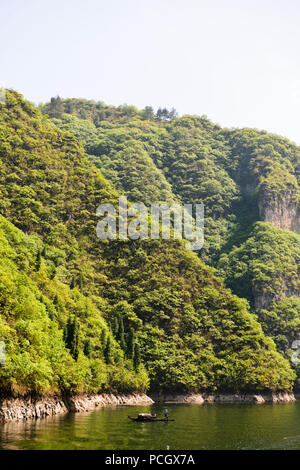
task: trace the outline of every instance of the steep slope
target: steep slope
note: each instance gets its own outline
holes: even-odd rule
[[[164,243],[124,243],[126,249],[118,249],[118,263],[116,263],[116,248],[109,244],[104,252],[105,259],[110,261],[107,271],[109,279],[106,289],[106,296],[115,302],[114,312],[123,312],[124,318],[129,318],[125,322],[134,320],[138,329],[142,355],[150,375],[152,390],[184,391],[189,390],[249,390],[281,388],[284,363],[289,377],[289,365],[281,359],[275,351],[272,341],[264,337],[260,326],[249,312],[247,303],[233,295],[224,287],[222,281],[214,276],[212,269],[207,267],[192,253],[183,248],[182,244]],[[274,372],[280,368],[280,373]]]
[[[241,187],[245,195],[255,197],[258,204],[260,220],[271,223],[276,227],[294,231],[300,233],[300,214],[299,210],[300,194],[299,186],[300,180],[300,149],[285,138],[251,129],[243,129],[225,133],[231,148],[230,161],[230,170]]]
[[[260,222],[256,223],[250,236],[245,242],[231,251],[229,255],[223,254],[220,259],[219,268],[223,270],[224,276],[227,277],[227,283],[236,293],[253,301],[257,310],[268,307],[272,301],[281,301],[284,297],[295,296],[300,296],[300,235],[285,230],[279,229],[268,223]]]
[[[285,138],[253,129],[227,130],[211,123],[206,117],[186,116],[168,121],[160,120],[153,114],[131,108],[131,113],[122,107],[114,108],[98,103],[81,100],[58,100],[60,108],[57,114],[57,101],[43,106],[43,111],[52,115],[56,112],[55,124],[74,133],[84,144],[93,162],[105,162],[106,168],[110,167],[114,170],[105,174],[116,186],[122,180],[121,189],[130,181],[130,173],[134,173],[134,160],[128,161],[129,169],[120,159],[115,166],[119,143],[117,136],[121,136],[129,149],[141,145],[172,187],[173,198],[190,203],[204,202],[205,207],[205,244],[199,255],[206,262],[216,267],[221,275],[225,277],[227,285],[237,294],[248,299],[267,333],[273,336],[279,347],[282,342],[291,347],[291,338],[297,339],[299,333],[297,325],[292,334],[281,333],[285,340],[278,341],[278,327],[276,335],[262,318],[262,310],[275,318],[279,308],[281,312],[279,325],[283,318],[283,310],[277,305],[289,298],[299,300],[299,236],[289,232],[300,233],[300,204],[299,189],[300,149]],[[142,192],[142,180],[136,179],[133,184],[142,201],[149,201],[149,197]],[[84,133],[84,129],[93,126],[93,135]],[[298,309],[293,309],[296,325],[299,317]],[[135,194],[129,190],[127,196],[135,201]],[[272,223],[261,226],[257,221]],[[106,145],[98,145],[99,137]],[[81,120],[74,116],[81,116]]]
[[[230,253],[221,255],[219,263],[219,272],[224,275],[227,283],[238,295],[248,298],[255,306],[258,317],[266,334],[273,338],[279,350],[283,352],[287,357],[291,357],[292,353],[291,348],[294,341],[299,339],[300,335],[300,235],[283,229],[278,229],[269,223],[257,222],[254,227],[248,239],[238,247],[234,247]],[[300,370],[298,365],[298,377],[300,377]]]
[[[138,373],[133,368],[132,361],[125,359],[123,352],[114,338],[103,317],[104,301],[102,306],[94,299],[83,296],[77,288],[71,289],[52,274],[52,263],[45,258],[45,248],[40,237],[25,235],[0,215],[0,338],[6,345],[6,362],[0,366],[0,383],[1,395],[25,395],[29,393],[42,394],[63,392],[72,393],[110,391],[128,391],[144,390],[148,385],[147,375],[142,368]]]
[[[128,196],[133,203],[143,201],[148,205],[154,202],[161,201],[171,203],[176,200],[171,188],[163,173],[155,164],[151,155],[151,150],[155,145],[157,138],[157,128],[147,121],[130,121],[129,125],[125,122],[121,128],[116,124],[105,121],[99,123],[97,129],[94,123],[71,115],[63,115],[61,119],[53,119],[53,122],[63,130],[71,132],[84,143],[91,160],[101,171],[117,190]]]
[[[294,375],[287,361],[276,352],[274,343],[264,335],[260,326],[249,312],[247,303],[231,294],[220,279],[179,241],[101,241],[96,238],[95,230],[97,222],[96,209],[103,202],[116,203],[117,194],[93,165],[88,161],[80,144],[72,135],[58,129],[36,109],[14,92],[8,92],[6,103],[0,110],[0,146],[1,166],[0,170],[1,212],[21,230],[42,241],[43,254],[37,254],[37,263],[41,257],[50,280],[73,290],[76,285],[83,296],[88,298],[102,311],[121,350],[120,359],[130,376],[130,367],[134,367],[138,375],[132,369],[130,383],[146,384],[146,378],[140,363],[140,357],[149,372],[151,390],[277,390],[288,389],[292,386]],[[104,347],[103,353],[108,366],[118,365]],[[76,363],[82,355],[83,343],[79,341],[79,354]],[[90,309],[88,305],[82,314],[88,317]],[[81,318],[75,311],[73,316]]]

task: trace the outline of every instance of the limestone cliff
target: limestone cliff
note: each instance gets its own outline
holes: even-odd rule
[[[283,195],[279,194],[268,198],[264,193],[260,194],[258,203],[260,219],[265,222],[269,222],[278,228],[284,229],[300,233],[300,205],[297,203],[295,191],[291,190],[286,190]]]

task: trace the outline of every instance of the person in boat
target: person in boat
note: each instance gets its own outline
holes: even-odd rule
[[[168,411],[169,410],[165,409],[164,414],[165,418],[168,419]]]

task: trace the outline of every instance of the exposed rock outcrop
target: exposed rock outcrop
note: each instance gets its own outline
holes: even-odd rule
[[[129,395],[121,394],[116,395],[112,394],[102,394],[100,395],[91,395],[87,396],[85,395],[77,396],[65,399],[66,404],[69,411],[75,412],[88,411],[92,410],[97,407],[109,406],[128,405],[149,405],[153,404],[153,400],[145,394],[133,394]]]
[[[73,412],[90,411],[98,407],[124,405],[150,405],[154,401],[146,395],[139,393],[127,395],[123,394],[114,395],[114,394],[85,395],[70,397],[53,397],[33,399],[34,398],[10,398],[0,399],[0,422],[13,421],[34,418],[41,418],[61,413],[65,413],[69,411]]]
[[[260,219],[265,222],[267,222],[278,228],[300,233],[300,207],[298,202],[297,204],[297,194],[296,190],[286,190],[283,194],[273,195],[272,197],[268,197],[263,191],[259,196],[258,203]],[[259,285],[253,285],[253,294],[255,307],[258,311],[268,307],[273,300],[280,301],[284,298],[292,296],[300,296],[300,290],[295,287],[294,278],[282,280],[281,288],[276,294],[267,292]]]
[[[268,307],[268,306],[271,302],[275,300],[275,299],[274,295],[266,292],[258,286],[254,285],[252,289],[254,301],[255,309],[257,310],[261,310]]]
[[[276,392],[272,393],[237,393],[227,394],[223,393],[201,394],[186,394],[176,395],[166,394],[150,395],[156,402],[171,403],[187,403],[192,404],[215,403],[255,403],[253,404],[290,402],[295,401],[295,395],[291,392]]]
[[[38,399],[26,398],[28,399],[18,398],[14,399],[14,398],[0,400],[0,421],[12,421],[33,418],[40,418],[66,412],[69,410],[61,397],[52,397],[50,398]]]
[[[300,208],[295,199],[295,192],[289,189],[283,196],[279,195],[270,199],[262,194],[259,199],[258,203],[260,219],[265,222],[268,222],[278,228],[284,229],[300,233]]]

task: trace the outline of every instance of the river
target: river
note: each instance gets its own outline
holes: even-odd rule
[[[138,449],[161,450],[169,446],[171,450],[220,449],[300,449],[300,401],[293,403],[280,404],[246,405],[212,404],[198,405],[168,404],[169,418],[175,418],[174,422],[165,423],[161,422],[139,423],[129,420],[128,415],[135,415],[139,412],[153,412],[163,416],[164,405],[104,408],[88,413],[70,413],[41,419],[10,423],[0,425],[0,449],[58,449],[113,450]]]

